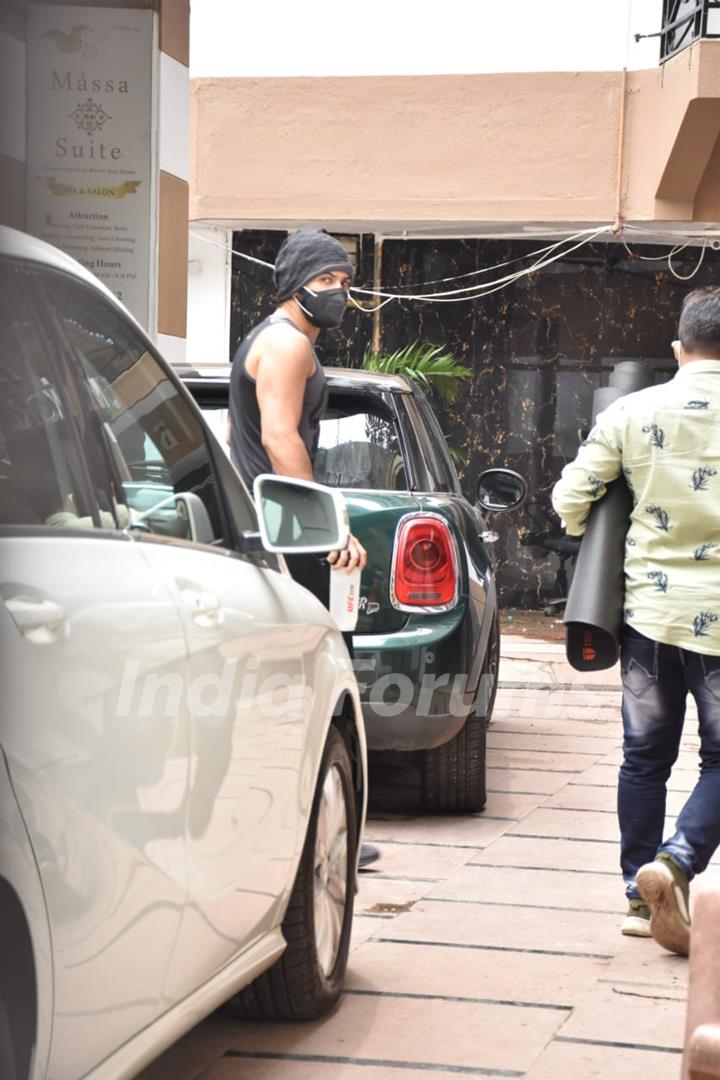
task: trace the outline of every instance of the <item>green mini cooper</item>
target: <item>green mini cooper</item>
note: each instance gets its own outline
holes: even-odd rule
[[[486,802],[485,732],[493,709],[498,674],[499,624],[493,568],[487,545],[497,537],[487,529],[484,513],[510,510],[520,505],[527,491],[523,478],[508,469],[488,469],[479,478],[475,506],[465,499],[440,426],[424,393],[410,379],[328,367],[329,403],[322,421],[314,474],[317,481],[342,490],[347,500],[352,530],[368,551],[368,562],[362,577],[359,620],[353,641],[369,750],[400,750],[416,755],[421,769],[423,806],[429,811],[451,813],[478,812]],[[183,378],[224,444],[229,378],[190,375]]]

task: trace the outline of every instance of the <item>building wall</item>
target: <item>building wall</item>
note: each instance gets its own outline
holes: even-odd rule
[[[204,79],[191,81],[192,219],[223,219],[269,226],[312,220],[334,224],[372,222],[376,229],[398,224],[551,220],[606,219],[613,215],[620,79],[617,73],[554,74],[534,73],[514,75],[242,80]]]
[[[713,150],[720,131],[720,41],[700,41],[659,68],[635,72],[556,72],[412,77],[338,78],[197,79],[191,81],[191,142],[192,148],[191,220],[269,228],[316,221],[336,230],[381,231],[435,227],[487,231],[489,223],[614,222],[618,209],[627,221],[692,221],[698,191],[715,186]],[[710,209],[704,196],[698,208]]]

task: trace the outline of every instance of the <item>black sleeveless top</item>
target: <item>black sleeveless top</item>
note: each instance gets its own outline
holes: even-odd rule
[[[261,440],[261,420],[257,399],[256,382],[246,371],[246,360],[251,347],[260,333],[273,323],[286,322],[302,333],[289,318],[273,314],[255,326],[240,343],[233,358],[230,380],[231,457],[251,492],[255,476],[274,471]],[[298,430],[312,462],[317,451],[320,419],[327,405],[328,393],[326,377],[313,347],[315,370],[306,383],[301,416]]]

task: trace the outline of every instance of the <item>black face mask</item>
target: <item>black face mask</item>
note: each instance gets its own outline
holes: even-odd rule
[[[347,294],[343,288],[335,288],[317,292],[314,292],[304,285],[301,291],[302,302],[296,294],[296,299],[301,309],[311,323],[318,328],[334,328],[340,326],[347,304]]]

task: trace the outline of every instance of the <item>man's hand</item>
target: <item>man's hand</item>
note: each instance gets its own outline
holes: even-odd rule
[[[359,567],[360,570],[364,569],[367,563],[367,552],[359,541],[351,533],[347,548],[341,551],[333,551],[327,556],[327,560],[331,565],[333,572],[344,568],[348,574]]]

